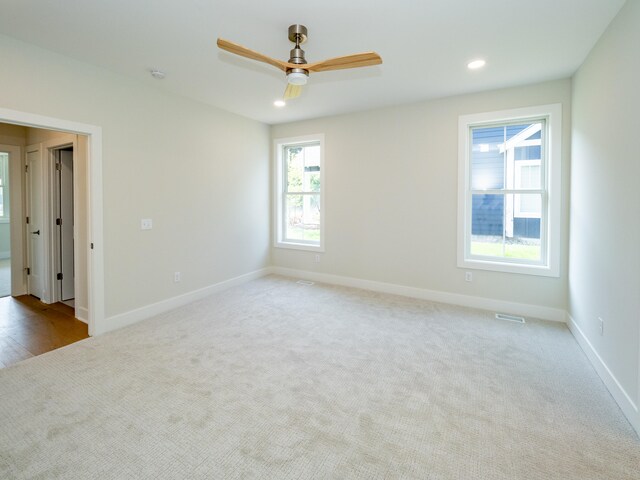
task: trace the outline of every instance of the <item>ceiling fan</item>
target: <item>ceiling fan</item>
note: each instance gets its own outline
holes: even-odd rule
[[[369,66],[381,64],[383,59],[375,52],[367,52],[337,57],[318,62],[308,63],[305,58],[305,53],[300,47],[307,39],[307,28],[303,25],[291,25],[288,30],[288,39],[296,45],[290,52],[289,62],[281,61],[221,38],[216,39],[218,47],[231,53],[269,64],[285,72],[287,80],[287,86],[283,97],[285,100],[295,98],[301,94],[302,86],[307,83],[309,73]]]

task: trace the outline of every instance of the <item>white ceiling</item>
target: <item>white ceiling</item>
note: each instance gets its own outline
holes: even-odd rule
[[[576,70],[625,0],[395,0],[324,0],[320,1],[246,0],[0,0],[0,33],[138,79],[146,84],[201,101],[270,124],[355,111],[440,97],[568,77]],[[381,54],[384,63],[380,66],[313,74],[302,96],[278,110],[271,103],[283,93],[285,76],[273,67],[234,56],[215,47],[218,36],[286,61],[291,47],[286,35],[289,24],[302,23],[309,28],[309,40],[303,47],[310,62],[336,56],[372,50]],[[483,56],[488,65],[480,71],[471,72],[465,67],[469,60]],[[164,81],[154,80],[148,73],[152,67],[167,72]]]

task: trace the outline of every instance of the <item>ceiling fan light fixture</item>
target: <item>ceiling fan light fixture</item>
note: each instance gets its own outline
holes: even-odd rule
[[[273,102],[273,105],[278,108],[282,108],[282,107],[286,106],[286,102],[284,100],[278,99]]]
[[[293,85],[305,85],[307,82],[308,78],[308,74],[301,72],[292,72],[294,71],[287,73],[287,82]]]

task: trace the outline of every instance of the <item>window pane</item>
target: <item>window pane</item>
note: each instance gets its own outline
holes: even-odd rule
[[[304,168],[304,149],[300,146],[292,146],[284,148],[285,163],[287,169],[286,176],[286,187],[288,192],[298,192],[303,191],[302,184],[302,180]]]
[[[478,256],[519,259],[538,262],[541,258],[541,220],[540,215],[542,198],[540,194],[530,194],[525,195],[477,194],[472,197],[472,220],[471,255]],[[523,207],[530,209],[533,213],[525,214],[521,211]]]
[[[303,189],[307,192],[319,192],[321,188],[320,179],[320,146],[317,145],[304,146],[304,174]]]
[[[504,195],[500,194],[474,194],[472,197],[472,235],[488,236],[492,237],[495,236],[502,238],[503,233],[504,203]]]
[[[543,126],[542,121],[522,124],[493,127],[478,127],[472,128],[471,169],[471,190],[528,188],[540,188],[542,168],[535,169],[525,172],[530,178],[529,182],[530,186],[519,186],[519,180],[523,166],[540,165],[542,150],[541,130]]]
[[[514,218],[535,218],[539,220],[542,215],[542,194],[517,194],[513,195],[514,201],[514,210],[513,214]]]
[[[321,188],[320,177],[320,145],[306,145],[302,146],[291,146],[285,147],[285,154],[287,169],[287,175],[286,179],[288,192],[319,192]]]
[[[499,149],[505,142],[505,127],[479,127],[472,129],[471,170],[471,188],[475,190],[498,189],[504,188],[504,174],[505,162],[504,153]]]
[[[320,239],[320,195],[290,195],[286,195],[285,232],[285,239],[290,240],[302,240],[314,243],[319,243]]]

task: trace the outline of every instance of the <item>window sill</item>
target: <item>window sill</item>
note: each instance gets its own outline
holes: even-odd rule
[[[6,224],[10,223],[10,218],[0,218],[0,224]]]
[[[274,246],[276,248],[290,249],[297,250],[309,251],[320,252],[324,252],[324,247],[320,245],[316,245],[303,243],[285,242],[276,242]]]
[[[555,269],[546,265],[538,265],[518,264],[506,262],[502,262],[490,260],[467,259],[457,263],[459,268],[485,270],[490,271],[540,276],[553,277],[559,277],[558,269]]]

